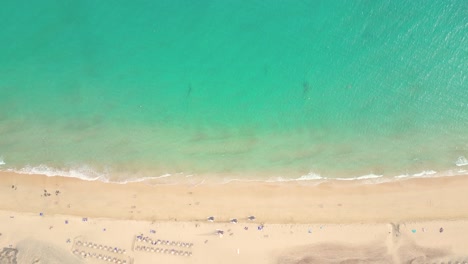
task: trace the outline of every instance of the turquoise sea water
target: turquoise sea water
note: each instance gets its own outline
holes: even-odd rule
[[[67,1],[45,0],[41,1],[5,0],[0,11],[0,170],[9,170],[123,181],[162,176],[166,179],[268,179],[343,178],[467,173],[468,151],[468,2],[464,0],[442,1],[385,0],[367,1],[181,1],[177,0],[139,1]]]

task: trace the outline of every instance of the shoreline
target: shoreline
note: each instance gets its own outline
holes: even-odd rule
[[[63,214],[81,216],[158,221],[195,221],[202,221],[210,215],[224,221],[234,218],[242,219],[254,214],[261,221],[269,223],[314,223],[318,222],[339,223],[372,223],[396,221],[412,221],[450,219],[468,219],[468,195],[465,191],[468,184],[468,177],[460,176],[429,178],[414,178],[375,184],[363,184],[358,181],[328,181],[313,185],[300,182],[264,183],[254,182],[233,182],[226,184],[204,184],[200,185],[180,184],[170,184],[152,185],[141,182],[124,184],[108,183],[56,176],[26,175],[11,173],[0,173],[0,210],[31,212],[45,211],[49,214]],[[44,189],[53,194],[44,198]],[[55,195],[56,190],[61,194]]]
[[[142,183],[150,185],[181,185],[189,184],[193,185],[208,184],[218,184],[220,185],[234,183],[276,183],[280,184],[285,183],[298,182],[305,184],[315,185],[330,182],[356,182],[366,184],[378,184],[411,179],[428,178],[435,178],[461,176],[468,176],[468,170],[462,169],[460,165],[459,169],[452,169],[447,171],[439,172],[432,170],[424,170],[418,173],[395,175],[391,176],[387,175],[380,175],[371,173],[364,175],[352,177],[326,177],[319,174],[311,173],[300,176],[296,178],[286,178],[281,176],[273,177],[268,177],[264,176],[258,179],[254,178],[236,178],[229,174],[224,175],[212,174],[195,175],[180,173],[170,174],[168,173],[157,176],[150,176],[139,178],[133,178],[122,181],[116,180],[111,180],[105,175],[92,172],[97,176],[87,176],[81,172],[72,170],[66,171],[44,167],[37,172],[33,169],[25,170],[6,169],[0,170],[0,175],[5,174],[14,174],[51,177],[71,178],[91,182],[96,181],[105,183],[120,184],[125,184]]]

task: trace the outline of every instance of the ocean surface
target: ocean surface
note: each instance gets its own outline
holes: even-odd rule
[[[224,0],[220,1],[142,0],[131,1],[55,0],[30,1],[20,0],[3,0],[0,14],[0,170],[65,176],[121,182],[157,179],[164,182],[254,180],[277,181],[335,178],[346,179],[419,177],[468,173],[468,0],[422,1],[417,0],[331,1],[284,0],[262,1]]]

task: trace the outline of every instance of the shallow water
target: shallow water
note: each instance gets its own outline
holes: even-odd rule
[[[149,177],[172,176],[232,179],[254,179],[277,180],[317,178],[346,178],[408,175],[464,173],[468,162],[468,82],[468,3],[462,0],[433,3],[425,1],[303,1],[292,4],[288,1],[261,2],[223,1],[198,1],[194,4],[183,1],[115,1],[111,4],[92,1],[6,1],[0,11],[0,158],[0,170],[125,181]]]

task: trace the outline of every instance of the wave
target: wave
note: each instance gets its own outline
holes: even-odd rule
[[[369,175],[357,176],[359,177],[343,178],[336,178],[336,180],[347,180],[345,181],[354,180],[364,180],[375,179],[382,178],[383,176],[383,175],[367,174]]]
[[[425,177],[431,177],[431,175],[433,175],[437,173],[436,171],[430,170],[426,170],[428,171],[423,171],[419,173],[411,174],[407,174],[399,175],[394,177],[395,179],[399,179],[415,177],[420,177],[418,178]]]
[[[434,177],[455,176],[464,175],[468,174],[468,170],[449,170],[442,173],[432,170],[427,170],[412,174],[407,174],[395,176],[388,176],[372,174],[346,178],[325,177],[315,173],[309,173],[298,178],[285,178],[281,177],[271,178],[266,181],[268,182],[280,182],[303,181],[315,181],[319,182],[332,180],[331,181],[337,180],[340,181],[360,181],[374,183],[380,183],[403,179],[418,178],[430,178]]]
[[[282,182],[303,181],[307,181],[328,180],[335,180],[344,181],[363,180],[376,179],[384,177],[383,175],[379,175],[371,174],[354,177],[344,178],[327,177],[321,176],[322,175],[315,173],[311,172],[309,173],[301,176],[297,178],[289,178],[277,177],[268,179],[267,182]]]
[[[134,178],[122,181],[114,182],[117,183],[122,184],[131,183],[144,182],[148,181],[161,179],[164,178],[170,177],[173,175],[171,174],[167,173],[159,176],[150,176],[146,177]]]
[[[409,174],[399,175],[392,178],[396,179],[415,178],[429,178],[438,177],[455,176],[466,175],[468,174],[468,170],[458,169],[456,170],[449,170],[442,172],[437,172],[433,170],[428,170],[413,174]]]
[[[464,166],[468,165],[468,161],[464,156],[460,156],[460,158],[459,156],[456,162],[455,161],[456,166]]]
[[[43,175],[51,177],[58,176],[74,178],[90,181],[95,181],[110,182],[120,184],[143,182],[151,184],[173,184],[190,182],[195,183],[205,182],[206,178],[202,175],[178,173],[173,174],[167,173],[157,176],[145,176],[130,178],[126,178],[115,179],[115,174],[112,178],[110,171],[98,172],[87,165],[68,169],[55,168],[45,165],[38,166],[27,166],[20,169],[4,168],[0,171],[5,171],[22,174],[39,175]],[[424,178],[450,176],[464,175],[468,175],[468,170],[459,169],[455,169],[442,172],[438,172],[433,170],[425,170],[418,173],[393,176],[370,174],[353,177],[331,177],[323,176],[317,173],[311,172],[296,178],[288,177],[272,177],[267,179],[237,178],[219,179],[213,178],[207,181],[213,184],[217,182],[223,184],[234,182],[267,182],[271,183],[280,182],[294,182],[321,183],[327,181],[360,181],[364,183],[381,183],[398,180],[414,178]],[[5,165],[4,159],[0,156],[0,165]],[[466,165],[464,157],[460,157],[459,160]],[[172,178],[167,180],[160,181],[165,178]]]
[[[142,182],[161,179],[172,176],[172,175],[167,173],[159,176],[150,176],[146,177],[134,178],[122,180],[115,180],[110,178],[110,172],[100,173],[88,166],[84,166],[68,169],[61,169],[55,168],[45,165],[41,165],[37,166],[27,166],[23,168],[19,169],[7,169],[3,171],[6,171],[20,174],[35,175],[44,175],[50,177],[64,177],[77,178],[82,180],[91,181],[95,181],[110,182],[120,184],[132,183],[137,182]]]
[[[23,168],[19,169],[7,169],[7,171],[21,174],[36,175],[43,175],[51,177],[58,176],[74,178],[78,178],[83,180],[92,181],[98,180],[106,182],[109,182],[107,174],[99,173],[95,171],[88,166],[82,166],[77,168],[65,169],[59,169],[50,167],[46,165],[41,165],[37,166],[27,166]]]
[[[265,182],[270,183],[293,182],[307,182],[307,184],[318,184],[329,181],[358,181],[367,184],[376,184],[401,180],[415,178],[430,178],[450,176],[468,175],[468,170],[456,169],[458,170],[450,170],[440,173],[433,170],[427,170],[412,174],[407,174],[395,176],[390,176],[371,174],[345,178],[343,177],[335,178],[337,177],[326,177],[316,173],[311,172],[305,175],[303,175],[297,178],[279,177],[271,177],[267,179],[263,179],[259,178],[255,179],[249,178],[234,178],[214,179],[208,180],[201,175],[196,175],[188,174],[191,176],[184,176],[185,178],[194,176],[192,184],[197,182],[197,185],[202,184],[206,181],[210,183],[214,183],[227,184],[237,182]],[[134,182],[144,182],[150,180],[155,180],[168,177],[173,175],[169,174],[165,174],[160,176],[134,179],[121,183]]]
[[[315,180],[319,180],[324,179],[321,175],[311,172],[305,175],[303,175],[298,178],[294,179],[296,181],[302,181]]]

